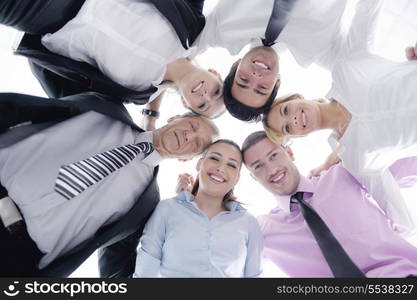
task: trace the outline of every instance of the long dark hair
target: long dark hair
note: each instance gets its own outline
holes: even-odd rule
[[[218,139],[207,147],[205,151],[203,152],[202,157],[203,158],[205,157],[209,149],[214,145],[219,143],[223,143],[228,144],[234,147],[241,153],[240,147],[233,141],[228,139]],[[236,201],[236,197],[233,192],[234,188],[233,188],[223,197],[223,201]],[[191,192],[194,196],[196,196],[199,188],[199,181],[198,176],[197,176]]]

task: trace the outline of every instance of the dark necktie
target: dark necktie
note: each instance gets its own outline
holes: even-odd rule
[[[91,186],[97,183],[112,173],[131,162],[140,153],[144,153],[144,157],[147,157],[154,149],[152,144],[148,142],[139,142],[141,143],[127,145],[115,148],[71,164],[62,166],[59,170],[55,185],[55,191],[64,197],[69,200],[78,195]]]
[[[325,223],[313,208],[308,203],[303,200],[303,192],[298,192],[291,197],[291,202],[295,202],[299,204],[302,213],[321,250],[332,272],[335,277],[366,277],[350,258],[343,248],[331,232]]]
[[[265,38],[261,40],[264,46],[272,46],[276,41],[279,35],[285,26],[288,22],[291,11],[295,3],[299,0],[274,0],[273,9],[265,33]]]

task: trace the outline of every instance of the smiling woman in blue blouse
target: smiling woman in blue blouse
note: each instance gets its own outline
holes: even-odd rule
[[[239,147],[234,142],[227,140],[218,140],[209,147],[197,164],[198,178],[194,184],[191,192],[183,191],[173,198],[161,201],[145,227],[138,253],[134,277],[251,277],[258,276],[261,272],[262,237],[256,219],[251,215],[236,201],[233,195],[233,189],[239,179],[242,162],[242,158]]]

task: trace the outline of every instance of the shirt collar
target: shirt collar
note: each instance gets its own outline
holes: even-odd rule
[[[177,195],[175,198],[179,203],[189,203],[197,207],[198,208],[194,201],[195,200],[195,196],[189,192],[184,191]],[[225,204],[226,209],[230,212],[246,211],[246,210],[239,202],[235,201],[226,201]]]
[[[159,152],[154,148],[154,149],[151,154],[150,154],[145,158],[141,161],[144,163],[152,167],[156,167],[163,159]],[[145,131],[147,132],[138,133],[138,134],[135,139],[135,143],[144,142],[148,142],[153,144],[153,132],[151,131]]]
[[[300,181],[297,188],[295,192],[302,192],[312,194],[314,194],[315,188],[313,181],[310,179],[305,178],[304,176],[300,176]],[[278,210],[283,210],[284,212],[289,214],[291,210],[290,209],[290,204],[291,196],[293,195],[284,195],[282,196],[276,196],[277,204],[279,205],[271,212],[275,212]]]

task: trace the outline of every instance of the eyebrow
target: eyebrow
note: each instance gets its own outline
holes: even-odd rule
[[[217,152],[212,152],[209,154],[215,154],[221,156],[223,156],[221,153]],[[229,158],[229,160],[234,161],[237,163],[238,161],[237,160],[233,158]]]

